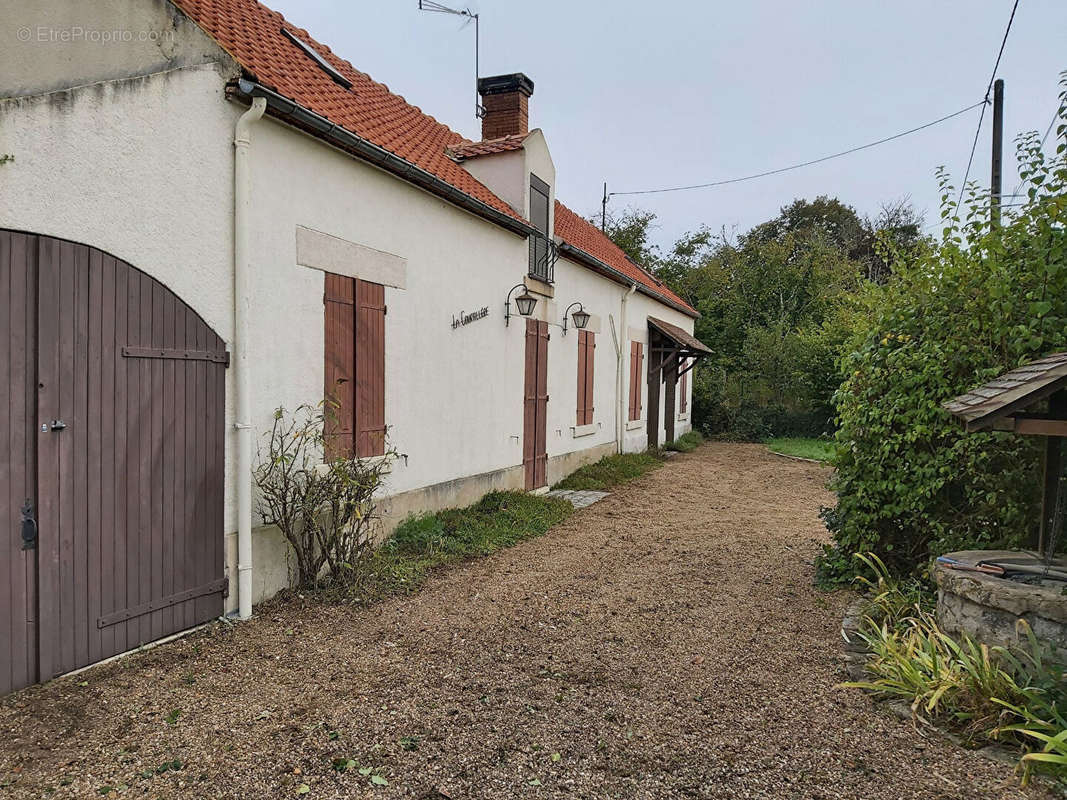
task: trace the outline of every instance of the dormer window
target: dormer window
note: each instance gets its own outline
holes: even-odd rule
[[[555,254],[555,247],[549,235],[550,186],[531,172],[530,177],[529,197],[530,223],[538,233],[529,236],[529,275],[539,280],[550,283],[553,281]]]
[[[346,89],[350,89],[353,84],[338,71],[321,55],[317,51],[286,28],[282,28],[281,31],[283,35],[295,44],[307,55],[333,80]]]

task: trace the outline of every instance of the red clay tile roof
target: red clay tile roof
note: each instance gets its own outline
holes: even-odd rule
[[[455,160],[460,161],[478,156],[501,153],[520,149],[529,134],[514,134],[498,138],[473,142],[467,142],[447,148],[448,155]]]
[[[675,294],[662,282],[627,256],[614,242],[591,223],[557,201],[555,205],[555,234],[568,244],[604,263],[676,306],[688,314],[697,315],[695,309]]]
[[[468,195],[513,218],[522,219],[512,208],[445,154],[446,148],[466,144],[467,140],[360,71],[310,36],[307,32],[288,23],[282,15],[253,0],[171,0],[175,5],[195,22],[260,83],[363,138],[428,171]],[[318,52],[330,65],[353,84],[349,91],[337,83],[294,43],[281,34],[283,26]]]
[[[517,220],[523,218],[448,155],[450,151],[463,153],[481,147],[516,148],[521,145],[521,137],[503,137],[509,141],[470,142],[351,65],[305,31],[289,24],[282,15],[253,0],[170,0],[230,54],[239,65],[258,82],[345,129],[423,169],[471,197]],[[692,308],[630,259],[596,228],[558,202],[556,206],[556,234],[572,246],[605,263],[676,306],[695,314]],[[339,85],[294,43],[280,33],[283,27],[317,51],[334,69],[353,84],[350,90]]]

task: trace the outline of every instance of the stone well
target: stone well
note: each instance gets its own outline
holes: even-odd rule
[[[1022,618],[1030,625],[1038,639],[1047,645],[1051,657],[1062,663],[1067,663],[1067,583],[1034,576],[1021,580],[952,569],[943,564],[934,562],[933,576],[938,586],[937,618],[944,632],[956,635],[964,633],[987,645],[1016,646],[1028,647],[1025,633],[1017,629],[1017,621]],[[994,562],[1041,564],[1040,560],[1020,551],[963,551],[946,554],[950,559],[973,564],[981,561]],[[1067,572],[1067,561],[1056,559],[1052,567]]]

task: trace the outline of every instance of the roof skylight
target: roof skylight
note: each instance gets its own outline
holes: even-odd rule
[[[295,44],[306,54],[315,61],[317,65],[337,83],[347,89],[352,88],[352,83],[339,72],[311,46],[302,40],[286,28],[282,28],[281,31],[283,35]]]

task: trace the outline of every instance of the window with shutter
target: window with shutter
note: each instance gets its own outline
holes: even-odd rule
[[[643,342],[631,341],[629,397],[629,421],[635,421],[640,419],[642,410],[641,378],[643,362]]]
[[[549,252],[550,186],[531,173],[530,178],[530,222],[542,236],[532,235],[529,239],[529,274],[537,279],[551,283],[554,276]]]
[[[384,392],[384,286],[354,278],[326,273],[324,294],[325,338],[326,455],[328,459],[375,456],[384,454],[385,437]]]
[[[594,405],[593,398],[594,392],[593,385],[595,354],[595,333],[579,329],[578,336],[577,410],[576,417],[576,424],[580,426],[592,424],[593,420]]]

